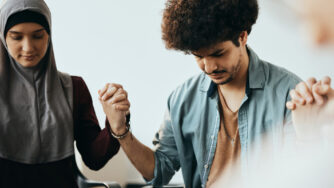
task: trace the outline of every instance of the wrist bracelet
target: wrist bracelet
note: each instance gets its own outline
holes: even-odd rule
[[[123,139],[130,131],[130,114],[129,114],[127,115],[126,116],[126,130],[123,134],[119,135],[117,135],[113,132],[111,128],[110,127],[110,132],[113,137],[119,139]]]
[[[113,132],[110,127],[110,132],[113,137],[119,139],[123,139],[130,131],[130,124],[128,124],[130,123],[126,124],[126,130],[123,134],[119,135],[117,135],[114,133]]]

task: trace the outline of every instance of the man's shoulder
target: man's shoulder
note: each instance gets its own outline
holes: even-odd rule
[[[171,93],[168,100],[171,103],[180,103],[186,101],[192,100],[195,97],[199,97],[197,96],[201,93],[200,91],[204,89],[208,78],[206,76],[204,73],[199,73],[189,78],[181,84],[174,89]]]
[[[286,87],[293,88],[300,82],[303,80],[298,76],[285,68],[273,64],[262,60],[260,62],[262,63],[264,68],[267,82],[267,84],[281,85],[285,85]]]

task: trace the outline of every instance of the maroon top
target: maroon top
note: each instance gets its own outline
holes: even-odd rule
[[[101,168],[118,152],[120,145],[118,141],[110,135],[110,128],[107,123],[105,128],[101,130],[94,110],[91,96],[85,83],[81,77],[72,76],[73,85],[74,105],[73,115],[74,125],[74,138],[79,151],[85,164],[90,168],[94,170],[97,170]],[[72,188],[77,187],[76,178],[75,173],[74,175],[72,160],[74,156],[72,156],[62,160],[50,163],[31,165],[24,164],[0,158],[0,188],[15,187],[43,187]]]

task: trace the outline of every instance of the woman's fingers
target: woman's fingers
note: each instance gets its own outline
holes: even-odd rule
[[[112,104],[129,104],[129,102],[127,98],[124,94],[120,94],[120,95],[115,96],[107,101],[109,102],[107,103]]]
[[[128,112],[130,108],[130,102],[127,100],[122,101],[117,103],[111,103],[110,101],[110,103],[116,110],[120,111],[124,111]]]
[[[128,105],[124,105],[116,104],[115,109],[119,111],[129,111],[130,106]]]

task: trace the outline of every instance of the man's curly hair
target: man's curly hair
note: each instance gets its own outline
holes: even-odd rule
[[[163,15],[162,26],[162,38],[165,42],[167,49],[171,49],[180,50],[188,53],[217,44],[217,43],[231,40],[236,46],[240,45],[238,41],[241,32],[246,31],[250,34],[252,26],[256,22],[258,14],[258,4],[257,0],[167,0]]]

